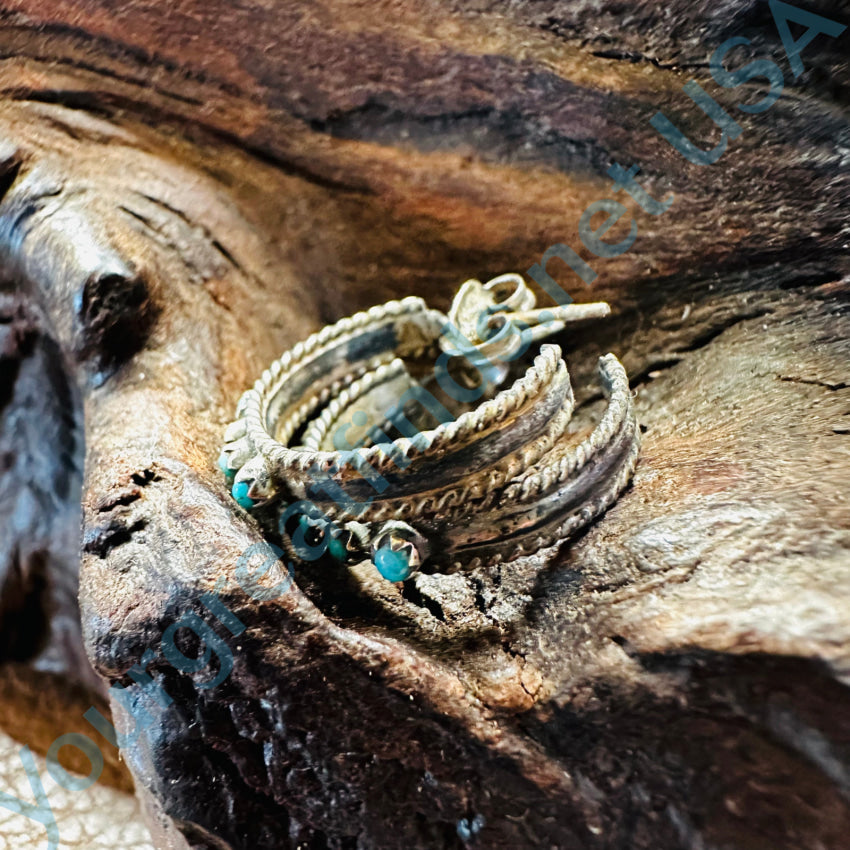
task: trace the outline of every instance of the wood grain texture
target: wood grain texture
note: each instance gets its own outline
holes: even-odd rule
[[[0,5],[1,252],[8,299],[28,298],[44,318],[65,376],[82,398],[72,427],[85,430],[81,595],[86,648],[104,680],[130,686],[129,670],[221,576],[229,581],[226,601],[248,629],[231,643],[235,671],[213,691],[157,658],[147,668],[175,700],[125,753],[160,848],[395,847],[724,848],[842,848],[850,831],[847,688],[850,657],[850,344],[848,38],[819,37],[803,54],[808,71],[794,83],[765,2],[694,4],[377,2],[263,3],[3,0]],[[230,501],[215,465],[221,434],[240,392],[284,349],[332,319],[413,292],[444,308],[461,280],[530,267],[556,241],[581,249],[576,225],[588,203],[611,195],[613,162],[641,166],[640,181],[656,198],[675,195],[671,211],[655,218],[626,201],[640,232],[630,252],[605,261],[579,250],[599,275],[590,288],[561,266],[557,278],[578,301],[610,300],[614,317],[561,339],[581,404],[575,429],[587,429],[601,408],[592,371],[597,355],[612,349],[629,369],[645,434],[634,486],[600,522],[558,552],[473,576],[422,576],[399,587],[379,582],[369,570],[301,569],[290,593],[259,604],[234,587],[233,567],[262,531]],[[742,34],[786,71],[786,91],[770,112],[747,116],[734,105],[759,97],[754,89],[721,90],[706,68],[716,45]],[[648,123],[661,109],[709,147],[719,136],[681,91],[693,77],[744,127],[717,165],[701,168],[686,162]],[[42,445],[34,467],[11,467],[1,480],[12,494],[35,469],[42,490],[62,446]],[[807,7],[850,24],[846,2]],[[465,842],[464,823],[483,815],[482,832]],[[61,557],[75,559],[78,547],[66,540]]]

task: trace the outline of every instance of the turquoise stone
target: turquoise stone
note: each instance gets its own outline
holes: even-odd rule
[[[232,491],[232,495],[236,502],[247,511],[254,507],[255,501],[248,496],[249,488],[249,484],[244,481],[233,484]]]
[[[308,546],[317,541],[315,536],[319,531],[318,525],[314,522],[308,514],[300,514],[298,518],[298,523],[302,533],[302,539]],[[314,532],[312,537],[307,537],[311,530]]]
[[[228,457],[223,453],[219,456],[218,463],[219,467],[224,474],[228,481],[232,483],[236,472],[228,467]]]
[[[373,562],[380,573],[385,579],[394,582],[406,580],[412,573],[408,553],[404,551],[395,551],[387,547],[381,547],[374,553]]]
[[[342,563],[347,559],[348,555],[347,549],[340,539],[338,538],[331,537],[328,547],[328,551],[335,560]]]

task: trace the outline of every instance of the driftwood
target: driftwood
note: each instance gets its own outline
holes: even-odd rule
[[[138,689],[129,671],[140,663],[173,700],[125,753],[160,848],[272,848],[283,847],[842,848],[850,834],[850,505],[850,346],[848,37],[821,34],[801,53],[806,72],[795,80],[767,3],[476,3],[398,2],[301,4],[7,0],[0,4],[0,244],[3,266],[0,402],[8,412],[23,350],[27,351],[26,431],[5,411],[1,441],[6,658],[32,665],[46,646],[86,683],[66,615],[67,642],[50,640],[42,587],[72,587],[82,434],[86,435],[80,604],[88,657],[105,682]],[[444,309],[460,281],[531,267],[556,242],[581,249],[577,224],[588,203],[613,195],[608,168],[640,165],[639,182],[656,200],[674,196],[669,212],[651,216],[620,193],[639,229],[632,249],[610,260],[579,251],[599,275],[590,287],[556,260],[546,267],[577,301],[609,300],[614,316],[561,339],[582,405],[578,427],[587,427],[601,407],[592,370],[600,352],[617,352],[632,378],[645,444],[633,486],[601,520],[555,555],[468,576],[430,576],[391,586],[364,569],[350,574],[304,569],[278,600],[252,601],[231,580],[240,554],[263,538],[259,525],[233,504],[214,461],[238,396],[279,352],[329,321],[391,298],[417,293]],[[233,654],[234,672],[213,690],[170,666],[158,650],[164,631],[199,602],[222,578],[227,606],[248,628],[236,638],[217,623]],[[723,40],[741,34],[785,73],[785,91],[768,111],[752,115],[735,108],[765,95],[758,85],[726,90],[713,83],[707,61]],[[708,151],[720,135],[681,89],[693,77],[735,118],[742,130],[714,166],[689,164],[649,122],[661,110]],[[818,14],[850,24],[847,3],[818,3]],[[125,707],[112,701],[120,730],[133,728]],[[623,221],[605,238],[612,243],[629,234]]]

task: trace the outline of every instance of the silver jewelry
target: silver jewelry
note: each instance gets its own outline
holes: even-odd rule
[[[543,344],[530,367],[518,369],[522,354],[549,334],[563,330],[569,322],[609,315],[607,303],[537,309],[534,294],[519,275],[509,274],[483,284],[473,279],[460,288],[447,317],[415,296],[386,303],[328,326],[283,354],[239,400],[235,421],[227,428],[220,466],[232,481],[234,498],[246,509],[273,507],[282,518],[281,532],[297,535],[295,550],[301,557],[325,549],[340,561],[372,560],[385,577],[401,581],[414,571],[449,572],[512,560],[562,541],[605,511],[628,484],[638,458],[639,434],[625,370],[612,353],[599,359],[599,375],[609,406],[591,435],[574,446],[566,432],[575,405],[568,372],[558,345]],[[499,392],[497,387],[510,376],[514,383]]]

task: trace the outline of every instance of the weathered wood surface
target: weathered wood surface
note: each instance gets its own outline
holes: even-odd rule
[[[305,570],[281,600],[259,604],[234,591],[226,600],[249,629],[231,644],[237,665],[225,683],[208,692],[160,659],[148,667],[176,701],[142,742],[123,753],[147,802],[160,847],[459,847],[458,821],[484,816],[479,846],[589,848],[843,848],[849,835],[850,506],[850,345],[848,39],[820,37],[803,53],[807,71],[794,85],[765,2],[696,4],[353,2],[263,4],[6,0],[0,4],[0,160],[4,162],[0,228],[6,287],[37,304],[60,351],[43,380],[79,386],[85,432],[81,601],[87,649],[104,679],[129,685],[128,670],[261,537],[257,525],[234,507],[214,466],[221,434],[239,394],[279,352],[331,319],[413,292],[443,307],[460,281],[533,265],[555,241],[578,247],[577,222],[588,202],[611,195],[610,163],[641,164],[640,178],[655,197],[676,196],[671,212],[656,218],[634,209],[640,235],[629,253],[592,263],[599,276],[590,289],[572,275],[559,278],[578,300],[609,299],[613,319],[562,340],[583,405],[580,428],[600,409],[591,368],[599,352],[614,350],[632,375],[646,441],[633,487],[599,523],[555,557],[478,575],[422,578],[400,589],[370,579]],[[784,69],[788,88],[770,112],[752,116],[733,110],[746,90],[720,91],[706,72],[708,57],[723,39],[742,33]],[[745,128],[716,166],[688,165],[648,123],[658,109],[681,120],[707,147],[718,134],[693,116],[681,86],[697,78]],[[70,511],[75,500],[48,483],[68,440],[47,438],[30,469],[14,464],[1,481],[8,500],[37,472],[38,492]],[[42,531],[35,506],[20,538],[32,549]],[[849,23],[848,5],[819,3],[819,13]],[[55,559],[72,560],[77,549],[67,540]],[[43,416],[58,424],[67,404]]]

